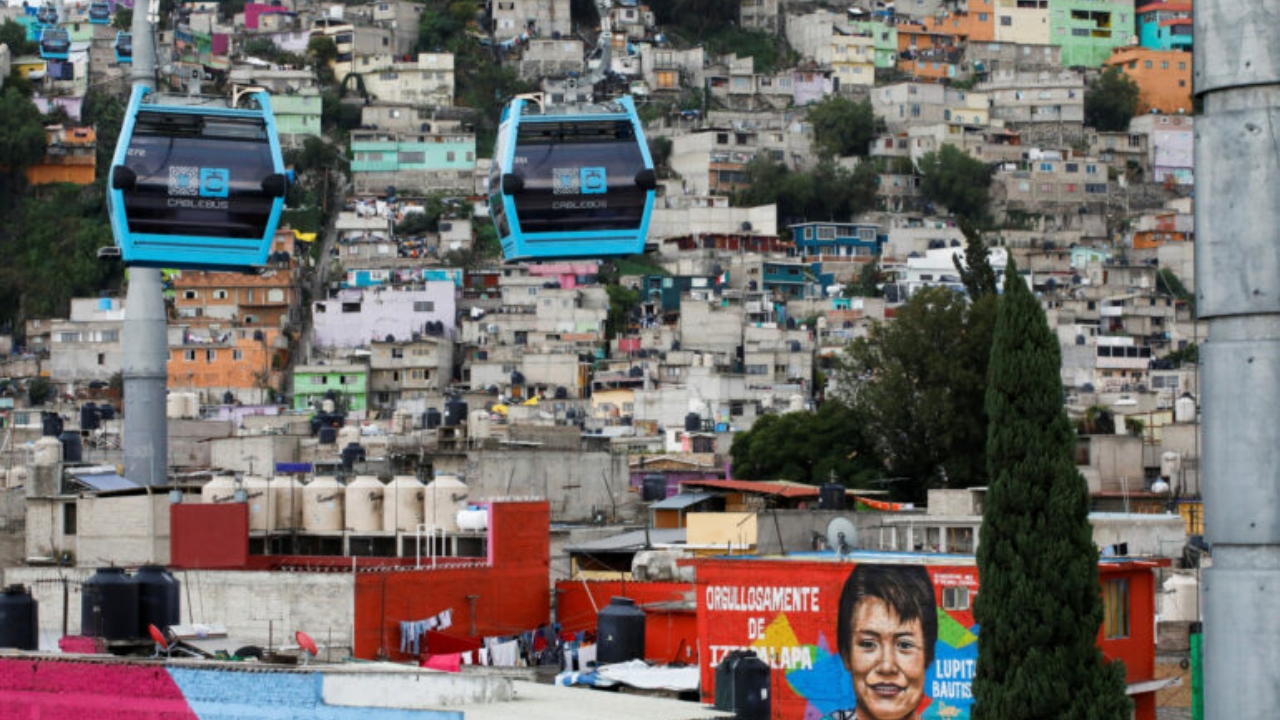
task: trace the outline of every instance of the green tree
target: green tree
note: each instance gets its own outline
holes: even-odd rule
[[[738,205],[759,205],[777,203],[780,217],[801,221],[811,219],[847,219],[859,213],[874,209],[878,190],[878,177],[871,163],[863,163],[851,171],[826,159],[811,171],[793,171],[768,155],[761,154],[749,163],[745,171],[747,188],[735,196]]]
[[[1084,101],[1085,124],[1104,132],[1123,132],[1128,130],[1130,120],[1136,113],[1140,91],[1136,82],[1114,65],[1106,70],[1090,82],[1086,90]]]
[[[892,476],[900,479],[890,487],[899,500],[924,503],[929,488],[970,486],[986,484],[985,442],[987,422],[983,406],[988,356],[997,300],[994,294],[969,302],[962,294],[936,286],[918,291],[899,310],[893,322],[874,325],[866,338],[856,340],[834,371],[837,397],[849,403],[866,424],[865,429]]]
[[[9,46],[12,57],[37,54],[39,45],[27,39],[27,30],[23,25],[11,19],[6,19],[0,26],[0,44]]]
[[[968,218],[961,218],[958,225],[966,239],[966,250],[963,265],[958,257],[953,257],[953,262],[970,297],[977,298],[998,293],[996,275],[990,263],[989,249],[981,233]]]
[[[31,380],[27,387],[28,403],[32,406],[39,406],[54,398],[55,391],[52,383],[47,377],[36,377]]]
[[[839,157],[850,156],[866,157],[869,153],[871,143],[884,126],[883,120],[875,116],[870,100],[856,101],[842,96],[835,95],[809,107],[808,118],[813,127],[815,144],[823,153]]]
[[[0,124],[0,168],[5,168],[0,173],[0,207],[11,206],[25,185],[25,171],[32,165],[40,161],[44,155],[46,139],[40,111],[30,99],[13,87],[6,87],[0,95],[0,118],[4,119]]]
[[[1106,663],[1096,643],[1103,614],[1096,550],[1088,517],[1090,495],[1074,461],[1075,435],[1063,408],[1059,344],[1034,296],[1018,276],[1015,262],[1009,261],[992,346],[986,405],[990,420],[987,448],[990,482],[977,557],[982,588],[975,601],[975,620],[981,625],[974,691],[973,720],[1030,720],[1044,718],[1087,718],[1091,720],[1123,720],[1131,716],[1122,663]]]
[[[751,429],[735,436],[731,449],[733,476],[744,479],[767,480],[786,480],[816,484],[827,482],[833,475],[848,487],[863,488],[872,487],[883,472],[872,443],[861,431],[862,426],[851,407],[840,402],[829,401],[822,404],[816,412],[801,411],[765,415],[757,420]]]
[[[117,30],[125,32],[131,32],[133,13],[132,9],[117,5],[117,7],[111,21],[111,26]]]
[[[862,265],[856,280],[845,286],[845,293],[850,297],[883,297],[878,261],[876,257]]]
[[[921,176],[921,191],[925,198],[934,203],[944,206],[953,214],[982,225],[986,220],[989,197],[988,190],[993,173],[991,166],[969,155],[951,144],[944,144],[940,150],[927,153],[919,161],[918,170]]]
[[[641,295],[638,289],[633,289],[615,284],[610,284],[605,286],[609,301],[609,307],[606,322],[606,338],[611,340],[625,333],[628,327],[632,312],[640,303]]]
[[[125,112],[125,104],[118,95],[99,90],[92,90],[86,98],[82,112],[82,120],[95,128],[97,138],[96,157],[96,176],[106,177],[112,162],[122,125]]]
[[[322,86],[332,86],[336,80],[334,73],[333,65],[337,58],[338,52],[336,42],[332,37],[324,36],[318,36],[310,39],[307,46],[306,55],[315,65],[318,80]]]

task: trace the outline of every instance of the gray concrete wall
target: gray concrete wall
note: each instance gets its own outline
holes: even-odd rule
[[[637,495],[629,490],[629,475],[625,455],[599,452],[570,452],[535,450],[486,450],[469,453],[465,477],[472,499],[504,497],[538,497],[550,500],[552,522],[570,522],[590,519],[598,512],[626,519],[638,517],[643,508]]]

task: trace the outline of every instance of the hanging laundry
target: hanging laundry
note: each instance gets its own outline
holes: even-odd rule
[[[450,672],[459,672],[462,664],[462,656],[459,652],[450,654],[434,655],[427,656],[420,664],[421,667]]]

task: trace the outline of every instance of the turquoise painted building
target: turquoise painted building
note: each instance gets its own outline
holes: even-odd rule
[[[1049,15],[1051,44],[1061,47],[1061,62],[1066,67],[1100,68],[1110,56],[1113,48],[1127,45],[1136,32],[1135,0],[1060,0],[1050,5]]]
[[[364,413],[368,406],[368,367],[361,365],[300,365],[295,367],[293,375],[293,409],[303,411],[317,408],[327,399],[333,399],[337,407],[349,414]]]
[[[874,38],[875,60],[875,68],[891,69],[896,66],[898,47],[897,27],[881,21],[855,21],[850,24],[861,32],[870,34]]]
[[[1151,1],[1139,0],[1139,5],[1136,12],[1139,43],[1144,47],[1160,50],[1178,50],[1193,51],[1193,7],[1190,0],[1159,0]]]
[[[382,192],[387,186],[395,186],[401,194],[459,191],[468,193],[472,190],[476,155],[475,134],[452,133],[369,131],[356,131],[351,134],[352,172],[356,193]]]

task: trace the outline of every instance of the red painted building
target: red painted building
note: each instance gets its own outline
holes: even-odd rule
[[[645,639],[645,660],[658,664],[675,663],[691,664],[697,662],[699,654],[695,643],[698,636],[697,614],[693,598],[693,585],[681,582],[640,582],[563,580],[556,583],[556,618],[564,632],[596,631],[599,610],[607,606],[613,596],[631,598],[646,614]]]

